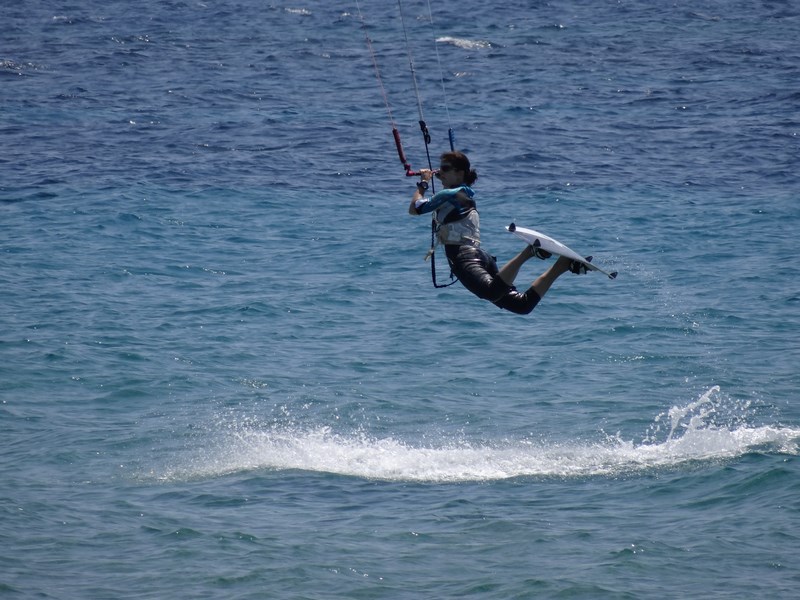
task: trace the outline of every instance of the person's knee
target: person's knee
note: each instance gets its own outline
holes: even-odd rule
[[[506,306],[502,307],[509,311],[519,315],[526,315],[530,314],[533,310],[535,306],[523,305],[515,306]]]
[[[520,293],[515,290],[509,292],[501,298],[493,303],[501,308],[517,314],[524,315],[530,314],[539,302],[541,298],[532,288],[524,293]]]
[[[504,308],[516,314],[523,315],[527,315],[531,313],[535,307],[535,303],[523,302],[513,304]]]

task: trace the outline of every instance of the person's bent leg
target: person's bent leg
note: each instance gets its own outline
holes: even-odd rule
[[[552,266],[535,280],[531,287],[541,299],[545,295],[557,278],[569,270],[570,265],[572,261],[565,257],[560,257]]]
[[[526,292],[522,293],[514,289],[510,290],[507,294],[493,303],[498,307],[520,315],[526,315],[532,312],[541,299],[541,298],[531,286]]]
[[[529,289],[523,293],[519,292],[515,289],[511,289],[505,296],[494,302],[498,307],[522,315],[528,314],[532,311],[547,292],[558,277],[569,270],[571,261],[561,256],[552,267],[535,280]]]
[[[534,256],[534,250],[532,246],[528,246],[507,263],[499,270],[498,275],[509,286],[513,284],[523,264],[528,260]]]

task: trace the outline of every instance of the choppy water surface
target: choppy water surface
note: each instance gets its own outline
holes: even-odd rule
[[[620,273],[618,278],[564,276],[530,317],[503,313],[457,286],[435,291],[425,262],[430,225],[405,213],[413,182],[404,177],[356,7],[249,3],[145,2],[44,3],[9,8],[0,26],[0,215],[0,403],[4,439],[0,465],[0,589],[7,597],[366,598],[686,598],[794,597],[800,578],[797,558],[800,325],[800,287],[792,263],[798,240],[798,10],[789,4],[703,3],[698,5],[470,3],[436,5],[430,26],[427,3],[402,2],[435,159],[451,126],[476,167],[484,244],[503,261],[520,248],[503,227],[512,221],[548,232]],[[415,168],[426,164],[398,7],[360,2],[404,148]],[[534,278],[546,265],[527,263],[519,281]]]

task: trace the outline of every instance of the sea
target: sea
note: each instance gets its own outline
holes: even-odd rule
[[[0,598],[19,599],[782,599],[800,598],[800,4],[790,0],[441,0],[345,0],[40,0],[3,3],[0,37]],[[548,233],[619,276],[564,274],[529,316],[507,313],[456,285],[434,289],[429,265],[430,219],[407,214],[415,182],[398,158],[394,127],[412,171],[437,165],[450,131],[476,170],[483,245],[502,264],[525,246],[504,228],[512,222]],[[553,260],[526,262],[517,283],[524,290]],[[450,280],[442,249],[435,256],[439,283]]]

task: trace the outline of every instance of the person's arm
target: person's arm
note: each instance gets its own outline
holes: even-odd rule
[[[415,216],[420,214],[416,207],[417,202],[421,200],[425,197],[423,192],[418,186],[412,197],[409,207],[409,214]],[[420,170],[421,180],[427,184],[430,180],[432,176],[432,171],[425,169]]]

